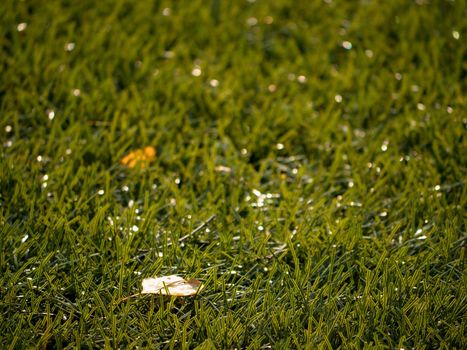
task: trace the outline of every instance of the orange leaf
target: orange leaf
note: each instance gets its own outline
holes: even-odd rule
[[[132,151],[122,158],[120,162],[123,165],[129,168],[133,168],[138,166],[142,169],[149,165],[155,158],[156,152],[155,148],[151,146],[148,146],[143,149],[139,149]]]

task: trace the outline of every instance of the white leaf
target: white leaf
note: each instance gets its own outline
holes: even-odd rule
[[[203,287],[200,281],[194,279],[186,280],[176,275],[170,275],[157,278],[149,278],[143,279],[142,284],[142,288],[141,294],[158,294],[174,296],[192,296],[197,294]]]

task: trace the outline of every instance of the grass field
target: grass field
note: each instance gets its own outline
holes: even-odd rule
[[[467,4],[463,0],[321,1],[155,1],[75,1],[2,0],[0,6],[0,347],[7,349],[46,348],[255,349],[456,349],[467,349],[466,250],[466,136]],[[195,297],[180,298],[139,294],[143,278],[174,274],[200,280],[205,288]],[[144,167],[124,167],[120,161],[128,152],[148,146],[156,148],[156,159]]]

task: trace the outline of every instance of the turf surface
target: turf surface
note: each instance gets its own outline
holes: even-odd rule
[[[465,270],[466,216],[466,117],[465,94],[467,9],[465,0],[311,1],[77,1],[2,0],[0,7],[0,346],[4,348],[212,348],[277,349],[300,348],[466,349],[466,277]],[[139,292],[143,278],[175,274],[203,281],[204,289],[196,297],[130,296]],[[143,168],[126,168],[119,162],[128,152],[148,146],[156,147],[156,160]]]

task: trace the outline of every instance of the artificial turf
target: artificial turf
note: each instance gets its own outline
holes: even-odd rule
[[[282,349],[297,348],[465,349],[467,311],[465,261],[466,225],[466,109],[465,100],[467,5],[463,0],[319,1],[130,1],[2,0],[0,6],[0,346],[5,349],[40,348]],[[130,296],[139,292],[143,278],[175,274],[203,281],[204,288],[196,297]],[[155,146],[156,159],[144,167],[124,167],[119,161],[132,150]],[[201,230],[192,231],[210,218]]]

